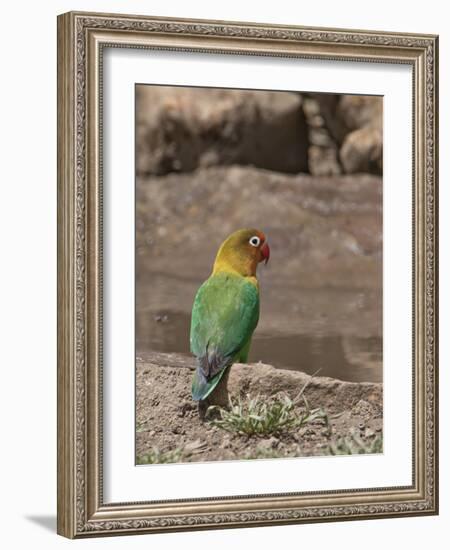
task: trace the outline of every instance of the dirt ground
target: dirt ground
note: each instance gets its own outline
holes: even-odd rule
[[[327,414],[328,424],[320,418],[300,428],[276,435],[258,436],[248,436],[228,432],[199,417],[198,405],[191,400],[190,389],[195,360],[179,354],[150,353],[137,358],[136,379],[137,416],[136,421],[136,462],[140,464],[148,462],[148,456],[152,457],[151,461],[188,462],[304,456],[315,456],[327,454],[345,454],[357,452],[370,452],[371,445],[382,437],[382,385],[374,383],[354,383],[316,376],[312,378],[304,373],[279,369],[261,363],[244,365],[237,364],[232,366],[228,382],[228,390],[231,396],[248,394],[268,399],[285,394],[293,399],[308,381],[304,394],[311,409],[320,408]],[[299,413],[305,407],[302,401],[298,406]],[[341,446],[344,440],[352,443]]]

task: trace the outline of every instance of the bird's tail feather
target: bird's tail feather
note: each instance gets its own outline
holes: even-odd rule
[[[200,367],[198,365],[193,377],[192,386],[192,397],[194,401],[200,401],[206,399],[211,393],[215,388],[221,379],[227,368],[222,369],[212,378],[208,380]]]

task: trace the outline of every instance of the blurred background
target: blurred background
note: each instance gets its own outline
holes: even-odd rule
[[[151,350],[189,354],[190,311],[197,288],[209,276],[217,249],[228,234],[242,227],[256,227],[266,232],[271,248],[271,261],[258,269],[261,291],[261,314],[249,358],[251,362],[261,361],[278,367],[298,370],[353,381],[382,381],[382,97],[368,96],[172,87],[137,85],[136,90],[136,354]]]

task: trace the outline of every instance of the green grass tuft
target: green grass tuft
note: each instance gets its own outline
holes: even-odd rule
[[[180,462],[184,456],[184,451],[181,447],[170,451],[164,452],[154,446],[151,451],[137,458],[137,464],[141,465],[154,464],[164,464]]]
[[[336,442],[329,445],[328,446],[325,454],[334,455],[344,455],[367,454],[374,454],[383,452],[383,438],[381,435],[376,437],[375,439],[369,442],[364,442],[355,432],[350,435],[351,436],[339,438]]]
[[[252,397],[248,394],[243,400],[240,396],[234,399],[230,396],[228,409],[217,406],[208,407],[207,416],[217,415],[209,422],[213,425],[232,433],[250,436],[260,436],[280,434],[292,430],[296,430],[317,419],[322,419],[328,426],[328,417],[322,409],[310,410],[305,400],[306,407],[305,411],[298,411],[296,407],[302,392],[293,401],[288,395],[284,394],[274,398],[261,398],[260,396]]]
[[[262,459],[273,459],[282,458],[286,456],[283,452],[275,449],[270,449],[258,447],[255,450],[248,453],[243,457],[245,460]]]

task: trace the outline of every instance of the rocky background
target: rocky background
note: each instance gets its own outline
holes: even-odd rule
[[[315,176],[332,176],[365,172],[382,175],[382,97],[368,96],[237,90],[151,86],[142,85],[137,87],[136,96],[137,152],[136,162],[138,176],[157,176],[173,173],[191,173],[197,169],[215,166],[245,165],[285,173],[309,173]]]
[[[196,290],[209,275],[217,248],[228,234],[241,227],[258,227],[268,234],[272,255],[268,266],[259,268],[261,287],[261,318],[253,340],[250,361],[269,363],[275,367],[314,373],[349,381],[382,382],[382,97],[170,87],[141,85],[136,88],[136,348],[138,356],[150,351],[189,354],[189,316]]]

